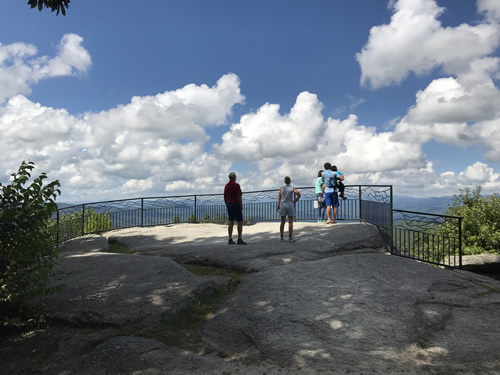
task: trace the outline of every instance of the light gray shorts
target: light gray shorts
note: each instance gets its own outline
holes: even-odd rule
[[[282,203],[280,206],[280,216],[295,216],[295,205],[292,203]]]

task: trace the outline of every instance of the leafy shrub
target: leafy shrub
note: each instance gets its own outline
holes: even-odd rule
[[[48,178],[44,172],[28,186],[24,186],[31,177],[31,173],[35,163],[23,161],[17,173],[12,174],[13,180],[11,185],[3,186],[0,182],[0,320],[4,326],[10,325],[32,313],[35,306],[33,302],[36,297],[44,295],[54,290],[49,287],[49,280],[56,262],[59,258],[60,252],[55,245],[55,226],[51,224],[51,217],[57,209],[55,198],[60,195],[59,184],[57,180],[44,185],[44,179]]]
[[[87,234],[101,234],[114,228],[112,220],[111,213],[107,212],[102,213],[90,208],[85,208],[85,215],[83,215],[83,209],[79,211],[71,213],[62,213],[59,219],[60,240],[62,241]],[[83,218],[84,219],[83,226],[82,223]]]
[[[468,188],[460,190],[461,194],[454,197],[452,202],[446,213],[447,215],[458,216],[462,217],[462,228],[463,248],[464,254],[470,254],[489,253],[500,254],[500,196],[496,194],[486,198],[481,196],[481,186],[472,189]]]

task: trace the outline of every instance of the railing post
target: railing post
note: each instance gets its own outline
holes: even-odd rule
[[[197,217],[197,197],[195,194],[194,199],[194,217],[197,219],[195,220],[199,219]]]
[[[461,270],[462,266],[462,232],[461,227],[462,227],[461,223],[462,221],[462,217],[459,217],[458,220],[458,228],[459,246],[459,267]]]
[[[59,245],[60,238],[59,231],[60,231],[59,227],[60,223],[59,208],[57,209],[56,224],[56,245]]]
[[[392,255],[394,251],[394,240],[393,221],[393,187],[394,186],[390,185],[390,226],[389,224],[390,232],[390,247],[391,255]]]
[[[82,236],[86,235],[85,234],[85,228],[84,224],[85,220],[85,204],[83,204],[82,207]]]
[[[144,198],[141,198],[141,227],[145,226],[144,225]]]
[[[359,187],[359,193],[358,197],[359,201],[359,220],[361,223],[362,219],[362,188],[360,184]]]

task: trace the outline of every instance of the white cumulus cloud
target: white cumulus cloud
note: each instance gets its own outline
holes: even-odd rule
[[[59,76],[67,76],[86,73],[91,65],[91,57],[87,50],[82,46],[83,40],[81,36],[74,34],[65,34],[62,38],[57,49],[57,55],[53,57],[43,56],[34,58],[38,51],[36,47],[30,44],[16,43],[5,45],[0,44],[0,103],[18,94],[26,95],[31,93],[31,85],[36,83],[41,80]]]
[[[418,75],[426,73],[437,67],[442,67],[446,73],[455,74],[467,69],[471,60],[489,55],[496,50],[500,41],[499,27],[498,23],[481,23],[477,25],[464,24],[454,27],[443,27],[438,19],[445,9],[438,6],[435,0],[399,0],[393,4],[394,13],[389,24],[372,27],[368,41],[361,51],[355,55],[361,67],[361,84],[377,88],[400,83],[412,72]],[[483,2],[480,8],[489,14],[496,14],[497,8]]]
[[[224,124],[234,105],[243,102],[244,98],[240,93],[239,78],[233,74],[225,74],[212,86],[191,84],[173,91],[168,91],[152,96],[132,98],[130,103],[97,113],[90,112],[77,116],[69,114],[66,110],[46,107],[19,94],[12,96],[0,110],[0,148],[5,156],[0,162],[0,180],[6,181],[22,160],[31,160],[51,177],[61,181],[63,192],[71,192],[71,197],[67,193],[67,199],[80,200],[96,200],[95,192],[99,190],[99,196],[108,198],[147,190],[162,193],[169,190],[172,185],[200,191],[212,189],[212,184],[220,184],[218,170],[222,167],[229,168],[231,164],[218,161],[204,150],[208,138],[205,127]]]

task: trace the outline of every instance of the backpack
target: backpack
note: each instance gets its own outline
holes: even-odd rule
[[[334,170],[334,176],[331,178],[326,178],[325,181],[325,186],[328,188],[337,188],[338,186],[338,182],[339,180],[337,176],[337,174]]]

